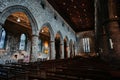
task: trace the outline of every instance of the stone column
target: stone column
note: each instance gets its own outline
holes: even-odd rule
[[[50,59],[53,60],[55,59],[55,41],[51,40],[53,41],[50,41]]]
[[[62,42],[60,45],[60,51],[61,49],[60,55],[61,53],[61,59],[64,59],[64,44]]]
[[[75,43],[73,46],[73,57],[75,57]]]
[[[120,50],[120,26],[119,28],[120,25],[118,23],[118,17],[116,11],[116,5],[114,0],[109,0],[109,6],[108,4],[109,8],[109,18],[110,20],[107,27],[109,34],[109,39],[112,39],[108,41],[110,42],[109,43],[111,54],[112,52],[111,57],[114,59],[119,59],[120,60],[119,56],[120,58],[120,53],[119,55],[120,51],[119,48]]]
[[[70,58],[70,48],[68,43],[67,45],[67,52],[68,50],[67,54],[67,58]]]
[[[38,37],[40,36],[36,35],[32,35],[32,49],[31,53],[32,51],[31,56],[31,62],[37,61],[38,53]]]
[[[75,57],[75,44],[73,44],[73,57]]]
[[[78,52],[76,44],[75,47],[75,56],[78,55]]]
[[[98,4],[98,0],[94,0],[94,7],[95,5],[94,10],[94,18],[95,24],[94,22],[95,28],[95,52],[98,53],[98,49],[100,47],[96,44],[98,44],[98,38],[97,40],[98,36],[98,14],[99,16],[98,12],[99,8],[98,10],[99,5]],[[83,51],[82,50],[82,52],[83,52]]]

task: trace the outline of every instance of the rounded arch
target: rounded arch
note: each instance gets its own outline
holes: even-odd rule
[[[23,6],[17,5],[13,6],[11,6],[3,10],[3,11],[0,17],[0,24],[2,24],[2,26],[5,22],[8,16],[15,12],[21,12],[25,13],[30,21],[32,29],[32,34],[35,35],[37,34],[38,26],[36,21],[34,17],[28,8]]]
[[[46,23],[44,24],[43,24],[41,28],[40,29],[40,30],[45,27],[47,27],[49,29],[50,33],[51,41],[55,40],[54,39],[54,32],[50,24],[51,23]]]

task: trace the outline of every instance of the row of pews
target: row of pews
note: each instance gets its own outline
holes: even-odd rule
[[[25,80],[25,77],[28,77],[24,75],[26,75],[27,74],[26,69],[23,65],[24,64],[15,63],[12,63],[8,64],[1,64],[0,67],[0,80],[18,80],[17,77],[24,77]]]
[[[112,80],[112,77],[110,73],[109,72],[110,67],[109,69],[108,64],[102,61],[96,61],[96,59],[78,58],[80,57],[77,58],[67,59],[52,60],[46,61],[41,63],[41,66],[40,64],[38,70],[37,68],[34,70],[30,72],[33,74],[29,75],[29,80],[37,79],[40,80],[69,80],[67,79],[72,80]],[[36,72],[35,74],[33,73]]]
[[[0,80],[119,80],[120,78],[119,74],[118,74],[117,78],[113,75],[114,70],[108,65],[110,64],[99,59],[92,58],[88,58],[76,57],[75,58],[63,59],[51,60],[45,61],[41,61],[26,63],[20,62],[22,63],[13,63],[2,65],[0,65]]]

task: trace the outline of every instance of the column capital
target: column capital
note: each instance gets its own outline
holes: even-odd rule
[[[52,42],[56,42],[53,40],[49,41]]]
[[[40,35],[32,34],[32,36],[39,37],[39,36]]]

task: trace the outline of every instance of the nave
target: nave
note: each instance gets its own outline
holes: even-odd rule
[[[0,80],[119,80],[120,78],[120,68],[116,68],[115,65],[109,63],[102,60],[98,58],[87,58],[79,57],[80,56],[72,58],[64,59],[51,60],[45,61],[40,61],[25,63],[21,62],[17,63],[7,63],[4,65],[0,65]],[[118,64],[117,66],[119,66]]]
[[[120,80],[120,13],[120,0],[62,0],[7,0],[0,0],[0,80]]]

